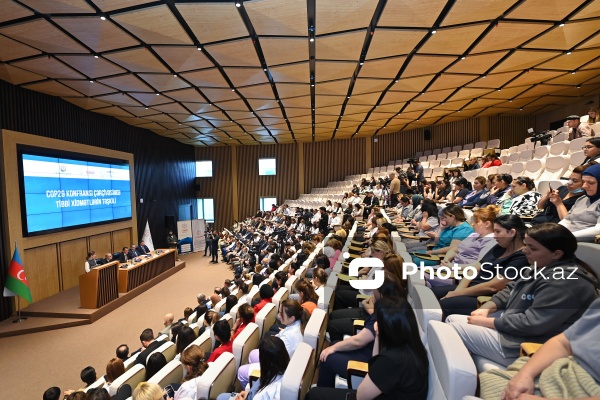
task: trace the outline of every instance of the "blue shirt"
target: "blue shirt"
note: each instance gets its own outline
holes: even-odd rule
[[[457,239],[462,241],[474,232],[474,231],[470,224],[465,221],[459,225],[452,227],[447,227],[443,229],[438,240],[437,244],[433,249],[448,247],[453,240]]]

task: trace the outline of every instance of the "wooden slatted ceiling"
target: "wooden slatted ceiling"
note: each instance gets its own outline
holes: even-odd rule
[[[303,118],[300,140],[329,140],[337,124],[351,130],[360,125],[359,136],[390,132],[393,120],[407,121],[400,129],[457,120],[478,113],[485,115],[536,113],[548,102],[536,99],[552,94],[551,105],[572,101],[580,84],[588,88],[599,80],[600,6],[597,1],[515,0],[460,0],[450,3],[440,0],[390,0],[379,10],[377,0],[353,0],[342,3],[317,1],[315,11],[301,0],[246,0],[239,9],[229,2],[184,2],[117,0],[27,0],[3,3],[0,18],[0,79],[58,96],[88,109],[102,109],[105,114],[119,116],[133,125],[145,115],[164,115],[164,125],[153,127],[156,132],[198,144],[196,140],[180,136],[200,127],[178,124],[196,121],[204,130],[213,128],[200,118],[217,121],[220,130],[207,144],[234,144],[230,136],[244,133],[237,123],[259,129],[258,142],[273,143],[267,127],[285,141],[293,140],[289,131],[299,125],[286,122],[285,118]],[[403,111],[397,118],[376,120],[368,115],[384,109],[391,115]],[[309,42],[309,21],[314,21],[315,43]],[[373,20],[378,22],[373,32],[366,29]],[[311,46],[315,49],[315,60],[309,60]],[[339,131],[341,138],[356,132]],[[317,86],[310,89],[311,74]],[[249,114],[269,119],[262,122]],[[244,134],[244,143],[254,139]],[[277,103],[277,96],[287,101]],[[320,130],[319,123],[329,124]]]

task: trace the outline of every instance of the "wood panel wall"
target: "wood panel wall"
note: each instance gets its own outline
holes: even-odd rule
[[[112,237],[112,242],[113,254],[121,251],[123,247],[127,246],[128,248],[131,244],[131,240],[132,236],[131,234],[131,230],[127,229],[123,229],[121,230],[113,231],[111,235]]]
[[[471,118],[465,120],[457,121],[425,128],[421,128],[415,129],[377,136],[378,142],[372,143],[372,167],[387,166],[390,161],[411,157],[418,151],[430,150],[469,143],[479,142],[481,118]],[[429,129],[431,136],[431,140],[424,140],[425,129]]]
[[[196,198],[214,198],[215,226],[220,227],[228,227],[232,225],[234,219],[233,202],[232,175],[232,147],[196,147],[196,160],[211,160],[213,163],[213,178],[196,178]]]
[[[495,116],[489,117],[489,139],[500,139],[500,144],[501,148],[507,148],[518,145],[523,143],[525,138],[531,136],[527,131],[528,128],[535,128],[536,124],[536,118],[533,114],[532,116]]]
[[[155,246],[166,247],[166,229],[164,225],[164,215],[177,215],[179,205],[193,203],[195,208],[195,147],[185,145],[174,140],[157,135],[147,130],[128,125],[112,117],[87,111],[59,98],[19,88],[0,80],[0,128],[50,138],[133,154],[135,162],[135,180],[137,225],[130,230],[132,237],[126,242],[138,241],[148,219]],[[38,266],[37,256],[27,256],[36,252],[33,248],[27,249],[19,243],[22,258],[27,272],[30,268],[55,271],[53,276],[28,276],[28,281],[48,282],[48,287],[41,291],[34,290],[34,301],[55,293],[59,281],[58,266],[53,260],[59,260],[56,248],[54,258],[39,258],[49,265]],[[14,218],[20,219],[20,214],[0,214],[0,241],[3,245],[0,251],[0,287],[4,287],[4,282],[14,246],[14,241],[6,228]],[[13,300],[0,297],[0,319],[8,318],[13,310]],[[78,230],[81,238],[111,232],[111,228],[93,229],[84,231]],[[1,208],[6,209],[6,192],[0,198]],[[51,246],[41,240],[38,246]],[[78,256],[85,260],[85,253]],[[41,249],[43,255],[49,251]],[[138,199],[145,199],[142,204]]]
[[[238,219],[242,219],[249,214],[254,215],[259,207],[259,197],[276,197],[281,204],[285,199],[299,198],[298,187],[298,177],[299,173],[298,164],[298,144],[287,144],[285,145],[245,146],[237,147],[237,184],[238,206]],[[277,171],[276,176],[258,176],[258,162],[259,158],[275,158]]]
[[[366,160],[367,138],[356,138],[352,139],[304,143],[304,193],[310,193],[313,188],[326,187],[329,182],[344,180],[345,176],[365,173],[367,169]]]
[[[56,244],[43,246],[27,249],[21,251],[22,261],[27,260],[27,265],[26,272],[31,292],[32,298],[34,301],[48,297],[61,292],[61,279],[59,265],[58,252]],[[21,305],[23,308],[28,302],[22,298]]]
[[[104,258],[106,253],[114,253],[115,251],[112,245],[111,237],[111,233],[102,233],[104,234],[93,235],[88,238],[88,251],[96,251],[98,258]]]
[[[61,290],[66,290],[76,286],[79,284],[79,275],[85,273],[84,267],[87,250],[87,242],[86,238],[77,239],[58,243],[59,250],[61,277],[62,283]]]

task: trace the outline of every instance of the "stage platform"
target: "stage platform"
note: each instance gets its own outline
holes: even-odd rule
[[[80,325],[91,324],[160,282],[170,276],[185,268],[185,261],[176,261],[174,267],[126,293],[119,293],[119,297],[115,300],[98,309],[81,309],[80,304],[79,286],[64,291],[28,306],[21,311],[21,316],[28,318],[19,323],[12,323],[18,318],[14,316],[0,323],[0,338],[44,331],[71,327]]]

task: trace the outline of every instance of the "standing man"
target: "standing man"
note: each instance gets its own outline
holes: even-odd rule
[[[220,236],[216,230],[213,231],[213,232],[211,244],[211,263],[218,263],[219,243]]]
[[[175,251],[176,260],[179,261],[178,250],[177,246],[178,244],[178,239],[171,229],[168,232],[167,240],[168,246],[170,249],[174,249]]]
[[[391,181],[389,186],[390,190],[390,203],[391,207],[396,207],[396,206],[398,202],[397,196],[400,192],[400,180],[397,178],[395,173],[390,173],[389,177]]]
[[[211,251],[212,239],[213,239],[209,226],[206,226],[205,231],[205,245],[204,256],[207,256],[207,250],[209,256],[211,255]]]
[[[413,160],[413,168],[417,185],[418,186],[420,185],[419,184],[425,180],[423,167],[418,159]]]

